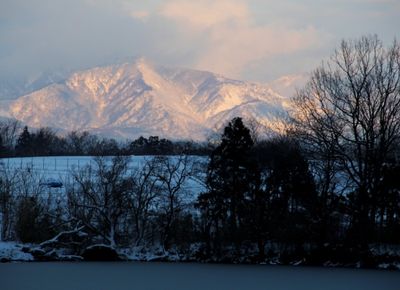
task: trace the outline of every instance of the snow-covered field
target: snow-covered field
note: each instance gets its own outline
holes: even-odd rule
[[[283,290],[390,290],[399,289],[400,281],[400,276],[398,272],[373,270],[300,267],[256,265],[240,265],[173,263],[142,263],[134,262],[100,263],[96,262],[86,263],[42,263],[12,263],[0,264],[0,288],[18,290],[72,290],[110,290],[135,289],[158,290],[247,290],[260,289]]]
[[[4,174],[12,179],[12,176],[16,176],[22,187],[22,191],[16,186],[15,192],[16,196],[21,192],[24,194],[38,194],[42,195],[47,204],[51,206],[62,206],[66,201],[66,189],[74,183],[73,173],[83,169],[89,165],[96,171],[96,162],[93,157],[83,156],[63,156],[61,157],[37,157],[15,158],[8,158],[0,159],[0,174]],[[199,193],[204,190],[204,186],[200,179],[198,174],[196,177],[192,176],[186,179],[181,186],[181,201],[191,209]],[[2,224],[3,216],[0,211],[0,259],[3,258],[10,260],[32,260],[32,257],[28,257],[21,252],[21,247],[15,244],[2,243]],[[135,174],[135,170],[141,170],[154,156],[131,156],[128,166],[127,174]],[[199,166],[208,160],[205,157],[190,156],[192,166]],[[178,161],[179,156],[169,156],[171,164]],[[23,187],[25,176],[29,186]],[[105,157],[107,161],[111,163],[112,157]]]
[[[38,182],[45,183],[49,181],[58,181],[64,184],[72,180],[72,172],[82,169],[87,166],[95,166],[95,161],[93,157],[87,156],[61,156],[59,157],[36,157],[14,158],[6,158],[0,159],[0,170],[17,171],[24,171],[35,174],[37,176]],[[131,156],[128,169],[131,173],[143,167],[153,156]],[[190,178],[184,185],[184,189],[192,192],[194,197],[205,188],[203,186],[196,178]],[[193,156],[194,163],[199,163],[207,161],[205,157]],[[171,156],[168,158],[177,159],[178,157]],[[105,157],[107,158],[111,160],[111,157]],[[60,191],[57,187],[55,190]]]

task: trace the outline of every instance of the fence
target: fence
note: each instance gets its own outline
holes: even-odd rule
[[[34,157],[12,158],[8,158],[0,159],[0,164],[2,163],[5,169],[31,170],[35,172],[50,173],[59,173],[64,174],[69,173],[73,170],[78,170],[87,166],[94,165],[93,157],[83,156],[81,157]],[[131,160],[129,165],[129,169],[135,169],[141,167],[145,161],[145,157],[134,156]]]
[[[79,170],[87,166],[91,166],[95,164],[93,157],[87,156],[71,156],[67,157],[34,157],[8,158],[0,159],[0,170],[6,170],[10,171],[17,170],[25,171],[31,173],[36,174],[42,182],[50,179],[63,181],[67,181],[71,180],[71,175],[72,171]],[[131,156],[131,159],[128,165],[128,170],[134,170],[142,167],[150,157],[146,156]],[[194,179],[190,179],[184,186],[194,192],[199,192],[203,190],[203,185]],[[196,157],[201,159],[203,157]]]

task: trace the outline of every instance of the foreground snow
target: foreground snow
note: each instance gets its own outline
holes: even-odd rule
[[[180,250],[173,248],[169,250],[165,250],[161,246],[125,248],[115,249],[107,245],[96,244],[86,248],[86,250],[91,250],[96,247],[103,247],[111,251],[114,251],[121,261],[154,262],[197,262],[218,263],[249,264],[288,265],[297,266],[310,265],[304,260],[294,260],[288,263],[282,262],[278,256],[269,258],[262,262],[254,262],[251,255],[242,258],[238,260],[230,256],[234,251],[226,253],[226,257],[222,260],[213,258],[204,259],[201,255],[201,244],[193,244],[183,252]],[[71,254],[68,249],[53,249],[47,252],[39,245],[35,245],[29,244],[25,245],[14,242],[0,242],[0,262],[7,262],[22,261],[26,262],[39,261],[85,261],[85,253],[81,256]],[[377,269],[396,270],[400,270],[400,253],[398,247],[378,247],[370,249],[377,257],[385,260],[374,267]],[[321,266],[340,268],[340,267],[361,268],[360,263],[348,264],[334,263],[327,261]]]
[[[0,242],[0,261],[4,262],[13,261],[33,261],[34,257],[29,253],[27,253],[23,252],[23,248],[24,246],[15,242]]]

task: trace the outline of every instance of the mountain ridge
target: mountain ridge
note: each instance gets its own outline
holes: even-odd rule
[[[32,127],[53,127],[65,130],[87,130],[118,138],[134,138],[140,136],[157,135],[173,139],[184,139],[203,140],[230,118],[237,116],[250,119],[256,119],[265,129],[279,118],[288,106],[287,99],[273,91],[269,86],[226,78],[221,75],[203,71],[154,65],[143,59],[134,62],[97,67],[72,73],[62,81],[47,86],[9,102],[8,107],[0,113],[19,120]]]

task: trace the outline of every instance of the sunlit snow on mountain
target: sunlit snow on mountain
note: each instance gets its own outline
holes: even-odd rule
[[[63,80],[18,98],[14,101],[3,104],[0,114],[15,118],[32,127],[51,127],[66,130],[87,130],[113,137],[132,138],[143,136],[156,135],[173,139],[186,139],[203,140],[214,130],[223,126],[226,121],[236,116],[257,120],[263,127],[270,128],[280,119],[288,102],[286,98],[273,91],[269,86],[229,79],[213,73],[186,69],[157,66],[141,59],[136,62],[100,67],[72,73]]]

